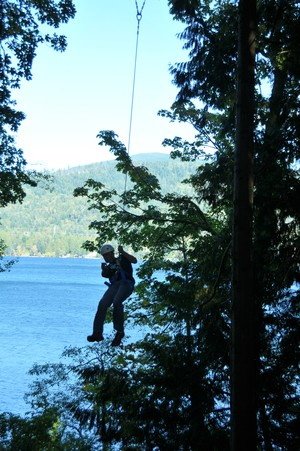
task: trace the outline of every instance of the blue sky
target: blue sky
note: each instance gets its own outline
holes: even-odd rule
[[[68,42],[67,50],[63,53],[56,52],[44,45],[39,48],[33,64],[33,79],[28,82],[23,82],[20,90],[14,92],[18,108],[27,115],[17,134],[17,145],[23,149],[25,157],[30,167],[55,169],[91,163],[112,158],[107,150],[98,146],[96,136],[99,130],[113,129],[127,146],[128,138],[137,20],[134,0],[75,0],[77,14],[74,20],[61,27],[59,31],[67,36]],[[186,59],[186,55],[182,48],[183,43],[175,35],[182,30],[182,24],[174,21],[168,11],[167,0],[146,0],[141,22],[133,120],[130,150],[131,154],[147,152],[167,152],[161,145],[163,138],[178,135],[188,137],[192,131],[187,127],[170,124],[168,120],[157,116],[158,109],[168,109],[176,97],[176,90],[168,70],[170,64]],[[137,3],[142,6],[142,0]]]

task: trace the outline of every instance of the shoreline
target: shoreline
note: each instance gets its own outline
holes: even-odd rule
[[[39,255],[5,255],[4,254],[3,259],[10,259],[29,258],[58,258],[65,259],[69,258],[80,259],[99,259],[100,257],[101,256],[93,255],[80,256],[68,255],[59,256]]]

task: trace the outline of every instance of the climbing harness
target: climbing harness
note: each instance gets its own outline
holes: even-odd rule
[[[135,0],[136,11],[137,27],[136,40],[135,51],[134,64],[133,77],[132,86],[131,103],[130,112],[129,129],[128,134],[127,151],[128,155],[130,153],[131,137],[133,117],[134,101],[135,93],[136,75],[137,69],[138,47],[139,43],[140,25],[142,19],[142,15],[146,0],[143,1],[141,8],[140,9],[137,0]],[[126,193],[127,185],[127,172],[125,175],[125,180],[124,193]]]

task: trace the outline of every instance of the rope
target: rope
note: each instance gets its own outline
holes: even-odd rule
[[[137,68],[138,46],[139,42],[140,24],[142,18],[142,14],[146,1],[147,0],[144,0],[142,5],[140,9],[139,8],[137,0],[135,0],[136,11],[137,27],[136,42],[135,51],[134,66],[132,86],[131,105],[130,112],[129,129],[128,136],[127,153],[130,154],[131,137],[133,117],[134,102],[135,92],[136,76]],[[128,176],[126,172],[125,179],[124,193],[126,193],[127,185],[127,180]]]

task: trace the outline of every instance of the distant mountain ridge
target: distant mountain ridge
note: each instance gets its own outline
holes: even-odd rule
[[[136,162],[140,162],[146,161],[144,162],[155,161],[166,161],[170,160],[170,155],[165,153],[155,152],[151,153],[145,153],[135,154],[131,155],[132,160]]]
[[[76,187],[82,186],[87,179],[93,179],[99,181],[109,188],[115,189],[121,194],[124,189],[125,175],[116,170],[116,160],[110,160],[51,172],[53,179],[49,190],[41,185],[36,188],[27,190],[27,195],[22,205],[9,205],[0,212],[1,227],[0,236],[8,245],[7,254],[14,255],[73,256],[83,256],[87,253],[80,247],[85,240],[93,238],[93,234],[89,229],[89,224],[98,217],[98,211],[88,210],[86,199],[73,197],[73,192]],[[186,179],[195,171],[199,164],[194,162],[183,162],[171,159],[168,154],[158,153],[146,153],[132,156],[133,163],[146,165],[150,172],[157,176],[163,192],[189,193],[192,189],[187,185],[180,182]]]
[[[147,152],[143,153],[130,155],[133,162],[139,164],[145,164],[153,162],[166,162],[171,160],[170,155],[165,153],[159,152]],[[50,171],[54,173],[64,171],[79,171],[83,168],[84,169],[89,168],[100,165],[115,165],[117,160],[111,159],[110,160],[106,160],[80,165],[73,166],[71,167],[54,170]]]

